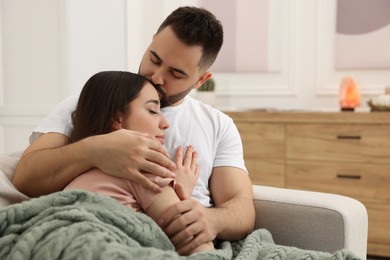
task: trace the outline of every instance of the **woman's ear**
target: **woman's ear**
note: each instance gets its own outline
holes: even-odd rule
[[[123,121],[123,117],[121,113],[118,113],[112,118],[111,123],[111,127],[112,131],[115,131],[123,128],[122,125]]]
[[[197,83],[196,83],[194,88],[197,89],[205,82],[210,78],[212,77],[212,73],[208,71],[207,71],[203,73],[199,78]]]

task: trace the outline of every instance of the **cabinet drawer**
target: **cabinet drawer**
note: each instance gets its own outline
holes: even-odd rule
[[[284,160],[278,159],[257,160],[255,159],[246,159],[245,163],[249,173],[249,176],[253,184],[258,185],[278,187],[285,187],[285,167]]]
[[[339,124],[288,124],[286,127],[286,151],[287,159],[297,159],[327,161],[353,162],[370,163],[386,163],[390,161],[390,126],[388,125]]]
[[[254,159],[258,160],[261,158],[284,158],[285,152],[285,128],[283,124],[266,124],[247,122],[240,122],[236,124],[242,139],[245,159]]]
[[[287,188],[319,191],[338,194],[352,197],[360,199],[390,200],[390,193],[388,192],[390,180],[390,164],[359,164],[345,163],[341,164],[335,163],[322,163],[306,161],[294,161],[288,160],[286,165],[286,184]]]

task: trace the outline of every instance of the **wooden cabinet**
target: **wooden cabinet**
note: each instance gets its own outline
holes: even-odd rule
[[[254,172],[257,174],[249,174],[253,183],[261,183],[266,186],[283,187],[285,186],[285,160],[284,156],[285,152],[285,133],[283,125],[271,124],[265,124],[250,122],[236,122],[241,135],[244,148],[245,160],[246,166],[249,172],[250,173]]]
[[[389,190],[390,186],[390,112],[317,112],[270,112],[248,111],[246,112],[227,112],[234,120],[242,137],[244,148],[244,156],[251,179],[254,184],[333,193],[352,197],[362,202],[367,207],[369,222],[368,254],[380,256],[390,257],[390,194]]]

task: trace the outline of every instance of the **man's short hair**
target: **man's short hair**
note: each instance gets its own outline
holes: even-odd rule
[[[156,35],[164,29],[169,26],[179,39],[184,43],[190,46],[198,46],[202,47],[203,53],[198,65],[202,71],[202,69],[207,70],[214,62],[223,44],[223,28],[221,22],[216,18],[214,14],[203,8],[193,7],[180,7],[173,11],[163,22],[158,29]]]

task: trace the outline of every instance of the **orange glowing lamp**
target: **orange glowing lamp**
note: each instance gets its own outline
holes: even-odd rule
[[[356,83],[355,82],[352,78],[348,77],[344,78],[343,78],[340,86],[339,93],[339,105],[342,111],[354,111],[355,108],[360,106],[361,100],[361,95]]]

